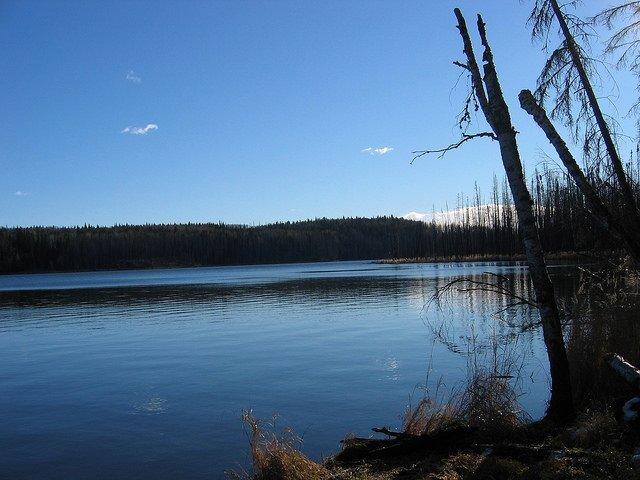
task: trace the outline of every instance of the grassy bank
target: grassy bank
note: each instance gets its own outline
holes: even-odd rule
[[[612,479],[636,479],[640,477],[634,466],[633,456],[636,433],[620,427],[611,415],[588,415],[571,427],[564,429],[554,429],[542,424],[526,424],[498,435],[492,430],[473,429],[465,426],[440,430],[420,437],[399,440],[353,440],[346,443],[343,451],[327,463],[327,476],[321,478],[376,480],[409,479],[457,480],[461,479],[492,480]]]
[[[321,463],[312,462],[297,450],[295,442],[271,437],[260,432],[256,423],[252,444],[254,474],[248,477],[257,480],[390,480],[394,479],[471,480],[548,480],[574,479],[595,480],[640,479],[635,453],[639,440],[637,426],[619,423],[611,412],[583,412],[575,423],[563,429],[542,423],[522,423],[510,416],[490,416],[490,421],[472,422],[447,411],[448,407],[413,419],[410,428],[398,433],[390,432],[391,438],[381,439],[347,437],[343,442],[343,449],[335,456]]]
[[[413,409],[405,413],[403,431],[397,432],[375,429],[386,434],[386,438],[360,438],[349,436],[342,441],[343,448],[338,454],[320,464],[308,459],[297,450],[297,441],[292,437],[277,436],[262,431],[259,422],[250,417],[246,419],[251,428],[251,446],[254,473],[246,478],[257,480],[415,480],[549,480],[574,479],[595,480],[640,479],[635,453],[640,440],[637,425],[619,422],[611,409],[601,411],[584,409],[573,424],[562,428],[541,422],[526,422],[513,402],[515,398],[498,378],[484,377],[475,381],[461,398],[439,406],[426,399]]]

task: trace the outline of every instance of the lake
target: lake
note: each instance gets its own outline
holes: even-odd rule
[[[459,276],[476,276],[486,272],[504,275],[519,291],[526,291],[525,268],[511,263],[468,263],[384,265],[368,262],[334,262],[328,263],[0,276],[0,478],[15,479],[224,479],[224,470],[247,466],[247,437],[240,420],[242,409],[251,409],[262,419],[278,415],[277,426],[291,426],[304,439],[303,451],[317,459],[338,451],[340,441],[349,431],[365,437],[373,426],[399,427],[401,411],[439,383],[441,392],[454,388],[465,378],[468,346],[496,334],[505,335],[513,331],[495,316],[509,301],[486,292],[468,294],[453,292],[441,306],[429,302],[436,288]],[[517,338],[518,358],[524,369],[517,387],[523,392],[522,404],[534,418],[542,415],[547,395],[547,365],[539,334],[534,332]],[[531,312],[511,308],[502,313],[508,320],[531,319]],[[565,267],[557,267],[554,275],[565,275]]]

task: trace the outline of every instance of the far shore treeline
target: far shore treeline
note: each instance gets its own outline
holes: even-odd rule
[[[506,186],[495,181],[492,195],[487,203],[477,191],[472,199],[459,202],[460,215],[447,223],[425,223],[393,217],[322,219],[251,226],[219,224],[120,225],[109,227],[88,226],[67,228],[54,227],[0,228],[0,273],[63,271],[139,268],[252,264],[400,258],[457,259],[468,257],[508,257],[521,254],[521,243],[518,236],[516,216],[509,202],[510,196]],[[532,184],[541,236],[546,252],[571,252],[613,247],[606,243],[609,237],[598,231],[589,217],[582,197],[575,187],[550,173],[541,174],[535,173]]]

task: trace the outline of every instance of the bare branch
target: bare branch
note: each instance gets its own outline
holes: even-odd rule
[[[411,151],[414,156],[410,163],[413,164],[415,160],[423,156],[430,154],[439,153],[438,158],[442,158],[446,153],[450,151],[458,148],[468,141],[477,138],[487,137],[493,140],[497,140],[496,135],[491,132],[479,132],[481,133],[469,134],[463,134],[462,138],[459,141],[448,146],[440,149],[430,150],[425,150]]]
[[[453,64],[469,71],[471,71],[470,67],[468,65],[458,61],[454,61]]]
[[[484,275],[495,278],[497,282],[491,282],[487,280],[477,280],[467,277],[462,277],[452,280],[442,287],[436,289],[431,301],[435,302],[439,302],[442,296],[454,289],[458,292],[468,293],[476,291],[481,291],[496,294],[516,300],[514,306],[519,305],[527,305],[534,308],[540,307],[535,301],[517,294],[512,290],[506,286],[507,278],[503,276],[489,272],[485,272]]]

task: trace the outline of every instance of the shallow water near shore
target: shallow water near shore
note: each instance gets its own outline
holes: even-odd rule
[[[223,470],[247,465],[247,438],[240,421],[241,410],[251,408],[262,419],[278,414],[277,426],[291,426],[304,439],[303,451],[316,459],[335,453],[346,432],[367,436],[373,426],[399,427],[399,416],[410,400],[420,399],[425,384],[442,392],[454,388],[465,378],[468,346],[494,334],[509,334],[509,328],[493,317],[508,301],[486,292],[469,295],[454,292],[440,308],[428,304],[436,288],[459,276],[473,276],[488,272],[506,276],[516,288],[526,289],[525,268],[515,262],[384,265],[367,262],[334,262],[328,263],[0,276],[0,478],[86,479],[224,478]],[[534,419],[543,413],[547,396],[546,359],[539,334],[532,332],[517,338],[518,361],[523,365],[518,384],[523,405]],[[510,321],[531,320],[529,310],[506,311]],[[557,266],[551,273],[570,282],[572,266]],[[446,324],[447,346],[434,333]]]

